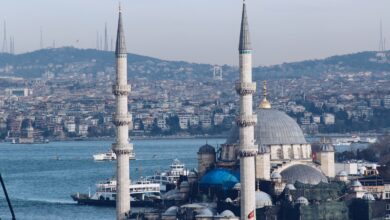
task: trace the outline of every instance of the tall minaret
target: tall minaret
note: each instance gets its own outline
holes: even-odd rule
[[[239,47],[239,54],[240,80],[236,86],[237,93],[240,95],[240,112],[237,120],[237,124],[239,127],[239,137],[240,141],[239,145],[240,149],[239,153],[240,159],[240,170],[241,192],[241,220],[252,219],[256,219],[255,212],[255,157],[257,153],[257,148],[254,141],[254,127],[257,121],[256,117],[253,113],[253,95],[256,90],[256,84],[252,80],[252,50],[250,40],[246,9],[245,1],[244,0],[243,7],[241,29]]]
[[[113,121],[117,128],[116,141],[112,146],[113,151],[116,153],[117,159],[117,172],[116,176],[117,180],[117,187],[116,208],[117,220],[121,220],[126,219],[126,215],[130,214],[130,200],[129,187],[130,183],[129,164],[129,158],[133,151],[133,145],[129,143],[128,138],[129,140],[128,132],[132,122],[132,116],[128,112],[128,103],[127,98],[132,88],[127,83],[127,55],[122,20],[121,9],[119,9],[119,15],[117,36],[115,56],[116,54],[116,83],[113,87],[113,92],[116,97],[116,112],[113,117]]]

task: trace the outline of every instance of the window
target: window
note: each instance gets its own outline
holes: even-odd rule
[[[293,149],[291,148],[288,149],[289,157],[290,159],[294,159]]]
[[[386,210],[389,211],[390,209],[390,204],[386,204]]]
[[[385,198],[388,199],[390,199],[390,192],[386,192],[385,194]]]
[[[278,159],[283,159],[283,154],[282,149],[277,149],[277,155]]]

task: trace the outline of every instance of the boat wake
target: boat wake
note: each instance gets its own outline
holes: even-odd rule
[[[77,204],[77,203],[71,200],[69,200],[63,199],[65,200],[57,199],[44,199],[39,198],[35,199],[36,198],[28,199],[15,198],[15,200],[17,200],[27,202],[45,203],[53,204],[70,205]]]

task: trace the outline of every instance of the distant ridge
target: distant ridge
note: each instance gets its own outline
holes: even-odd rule
[[[18,69],[14,68],[8,75],[19,76],[27,78],[33,78],[40,77],[46,70],[54,72],[57,74],[65,74],[70,70],[63,68],[78,64],[83,64],[81,68],[77,69],[78,72],[95,74],[96,73],[114,67],[115,57],[113,52],[101,51],[94,49],[79,49],[71,47],[62,47],[64,48],[46,49],[15,55],[0,53],[0,69],[7,65],[18,66]],[[255,80],[278,78],[295,78],[304,76],[315,77],[325,72],[354,72],[369,71],[373,72],[384,71],[390,71],[390,52],[388,51],[382,54],[370,51],[372,52],[362,52],[351,54],[334,56],[324,59],[312,60],[288,63],[263,67],[255,67],[253,70]],[[128,72],[130,78],[145,78],[150,80],[173,79],[196,79],[201,78],[212,79],[212,74],[213,66],[209,64],[203,64],[180,61],[168,61],[151,57],[134,54],[128,54],[128,59],[129,67]],[[236,72],[238,71],[236,67],[225,65],[223,69],[224,78],[228,80],[234,80],[237,76]],[[387,60],[381,55],[386,54]],[[45,68],[50,64],[51,67]],[[0,73],[2,75],[7,75],[4,73]]]

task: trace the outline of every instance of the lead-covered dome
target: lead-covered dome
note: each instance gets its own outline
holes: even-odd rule
[[[282,171],[281,175],[284,182],[293,184],[298,181],[299,182],[306,184],[316,185],[322,182],[327,183],[328,183],[327,177],[319,170],[310,166],[304,165],[298,164],[300,165],[294,165]]]
[[[255,134],[256,144],[261,145],[268,145],[291,144],[307,144],[302,131],[300,127],[294,119],[289,116],[285,113],[278,110],[272,109],[258,109],[257,114],[258,121],[255,128]],[[239,138],[239,134],[238,127],[234,126],[228,139],[227,140],[227,144],[234,144],[238,143]]]
[[[256,208],[262,208],[266,206],[272,206],[272,199],[270,195],[262,191],[259,191],[259,190],[255,192],[256,206]]]
[[[208,144],[206,144],[202,146],[199,149],[198,154],[215,154],[216,152],[215,153],[215,148],[212,146]]]

